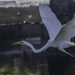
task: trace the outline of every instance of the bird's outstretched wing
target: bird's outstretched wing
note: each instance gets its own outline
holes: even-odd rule
[[[44,24],[45,24],[45,26],[47,29],[50,39],[50,40],[54,40],[56,36],[62,27],[62,26],[60,22],[57,18],[56,16],[49,7],[43,4],[39,4],[39,9],[40,15]]]
[[[55,41],[70,41],[71,38],[75,36],[75,17],[70,21],[66,24],[66,25],[62,27],[60,31],[54,40]]]

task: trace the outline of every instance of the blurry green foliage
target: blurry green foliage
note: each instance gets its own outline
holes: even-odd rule
[[[27,68],[26,67],[19,71],[18,68],[19,70],[18,66],[12,67],[11,68],[9,64],[6,64],[1,67],[0,68],[0,75],[36,75],[32,72],[33,71]]]

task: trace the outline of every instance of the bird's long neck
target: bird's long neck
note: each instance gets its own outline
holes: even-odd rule
[[[49,47],[50,47],[51,41],[49,39],[48,41],[43,47],[39,49],[35,49],[33,45],[25,41],[24,40],[24,45],[29,46],[32,50],[34,53],[39,53],[43,51]]]

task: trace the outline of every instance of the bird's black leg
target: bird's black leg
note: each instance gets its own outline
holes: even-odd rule
[[[72,58],[74,59],[75,62],[75,58],[74,54]]]
[[[69,55],[74,59],[75,59],[75,56],[71,54],[62,48],[58,48],[59,50]]]

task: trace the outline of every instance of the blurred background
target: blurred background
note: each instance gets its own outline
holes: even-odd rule
[[[41,42],[43,41],[42,38],[44,39],[45,36],[46,40],[44,41],[47,41],[48,37],[47,32],[43,24],[41,20],[41,18],[39,14],[39,10],[38,7],[39,3],[44,3],[48,4],[49,2],[49,0],[20,0],[0,0],[0,75],[9,75],[7,74],[12,75],[44,75],[48,74],[48,67],[47,69],[48,64],[47,64],[45,52],[43,55],[42,53],[38,54],[33,53],[31,49],[28,47],[23,46],[19,45],[15,46],[12,45],[12,42],[23,40],[25,40],[33,44],[37,49],[41,47],[42,47],[43,43]],[[43,30],[45,29],[45,31]]]
[[[56,49],[52,48],[48,48],[47,51],[45,51],[41,53],[37,54],[32,52],[32,51],[29,47],[25,46],[17,45],[18,46],[13,46],[12,43],[17,41],[24,40],[29,42],[34,45],[36,49],[38,49],[42,47],[42,46],[46,44],[46,43],[49,38],[48,33],[43,23],[42,22],[39,12],[39,8],[38,7],[39,3],[43,3],[49,5],[52,10],[56,15],[62,24],[62,25],[66,23],[71,20],[74,14],[75,10],[75,4],[74,0],[0,0],[0,75],[75,75],[75,61],[69,56],[61,52]],[[71,47],[67,49],[70,53],[75,54],[75,48],[73,47]],[[72,38],[71,41],[75,41],[75,38]]]

